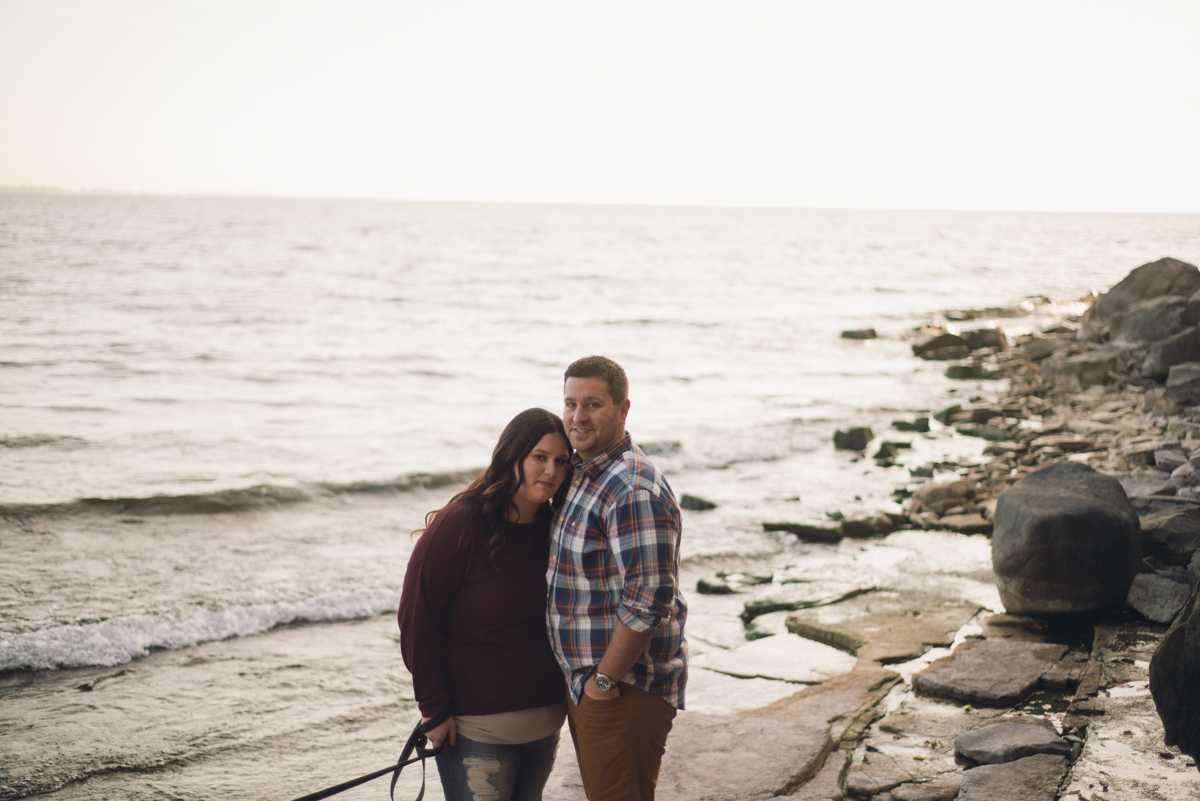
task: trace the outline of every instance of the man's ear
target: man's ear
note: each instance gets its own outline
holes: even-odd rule
[[[623,420],[626,419],[631,406],[631,401],[627,397],[619,406],[621,419]]]

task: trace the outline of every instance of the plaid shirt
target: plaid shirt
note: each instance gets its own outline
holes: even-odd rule
[[[678,586],[681,528],[680,512],[669,484],[626,433],[623,439],[585,465],[576,453],[567,501],[554,517],[551,529],[551,552],[547,574],[548,596],[547,620],[552,646],[576,704],[580,701],[583,685],[603,657],[616,621],[637,632],[653,632],[652,640],[624,680],[667,700],[672,706],[683,710],[687,668],[687,646],[683,634],[687,606]]]

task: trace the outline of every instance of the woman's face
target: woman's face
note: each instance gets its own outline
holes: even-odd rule
[[[563,437],[555,432],[544,435],[522,462],[524,478],[514,494],[519,506],[521,501],[535,506],[539,506],[549,500],[557,491],[566,477],[569,451],[567,444]]]

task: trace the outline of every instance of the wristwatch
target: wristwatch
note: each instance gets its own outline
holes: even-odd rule
[[[597,671],[594,672],[593,676],[595,684],[600,691],[607,692],[615,687],[616,682],[608,676]]]

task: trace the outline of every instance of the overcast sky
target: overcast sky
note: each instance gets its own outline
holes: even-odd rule
[[[650,203],[830,207],[1200,212],[1200,0],[1121,2],[823,1],[457,2],[453,0],[0,0],[0,184],[164,192],[220,192],[447,200]]]

